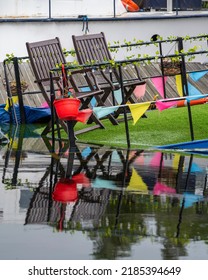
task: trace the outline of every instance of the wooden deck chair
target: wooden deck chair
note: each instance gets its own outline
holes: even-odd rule
[[[79,63],[82,64],[103,63],[104,62],[111,61],[112,57],[107,44],[105,36],[103,32],[96,34],[87,34],[79,36],[72,35],[72,38],[77,58]],[[124,89],[124,93],[125,97],[121,104],[126,104],[127,102],[134,103],[137,101],[133,93],[137,85],[145,84],[145,80],[144,82],[139,75],[139,70],[137,66],[135,66],[135,71],[132,70],[132,67],[122,68],[122,72]],[[110,67],[110,68],[103,70],[97,71],[97,75],[98,73],[100,78],[96,77],[100,86],[106,93],[103,99],[104,102],[109,101],[109,94],[118,89],[120,89],[121,85],[120,77],[118,69]],[[116,96],[112,95],[113,106],[115,103]],[[116,117],[115,113],[116,118],[119,114],[118,112]],[[116,102],[120,103],[119,101]]]
[[[47,40],[29,43],[30,42],[26,42],[26,46],[28,53],[31,65],[36,79],[35,81],[38,85],[47,103],[50,105],[50,70],[56,68],[62,64],[66,64],[66,61],[59,38],[57,36],[56,38]],[[104,92],[96,85],[92,88],[87,79],[85,79],[86,84],[90,87],[89,91],[85,92],[85,94],[77,92],[76,97],[80,99],[84,104],[82,107],[86,108],[90,101],[94,97]],[[62,74],[58,71],[54,71],[53,76],[54,86],[55,92],[60,91],[60,89],[63,89]],[[100,121],[93,115],[92,119],[97,122],[95,126],[91,126],[87,129],[90,130],[97,128],[102,128],[104,127]],[[46,135],[50,130],[51,124],[50,122],[44,131],[43,130],[43,135]],[[67,126],[65,122],[59,120],[59,122],[63,128],[67,131]],[[77,131],[76,134],[82,133],[88,131],[86,130],[82,131]],[[75,74],[79,75],[79,70]],[[75,92],[79,89],[76,87]],[[83,71],[80,74],[82,76]]]

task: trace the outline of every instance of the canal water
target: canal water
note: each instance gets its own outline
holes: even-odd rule
[[[103,146],[94,146],[78,142],[76,149],[70,150],[67,142],[56,143],[55,151],[52,152],[50,139],[40,137],[38,126],[28,126],[23,131],[17,128],[10,130],[6,134],[10,141],[0,145],[0,260],[7,260],[131,260],[191,260],[208,259],[208,199],[207,179],[208,157],[204,154],[195,154],[171,152],[165,152],[157,150],[140,150],[110,149]]]

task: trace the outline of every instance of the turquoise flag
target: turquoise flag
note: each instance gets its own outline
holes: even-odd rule
[[[188,95],[191,96],[201,95],[201,92],[195,87],[189,83],[188,84]]]
[[[97,118],[101,118],[106,116],[116,111],[119,107],[119,105],[117,106],[105,107],[101,106],[99,107],[95,107],[94,106],[93,111],[97,117]]]
[[[113,92],[113,93],[116,100],[118,104],[121,104],[122,102],[122,94],[121,89],[119,89]]]
[[[189,102],[193,100],[198,100],[199,99],[206,98],[208,95],[208,94],[204,95],[200,94],[201,95],[193,96],[187,96],[186,98],[187,102]]]
[[[192,80],[197,81],[202,78],[202,77],[208,73],[208,70],[205,70],[203,71],[190,73],[189,76],[189,78],[190,76]]]
[[[90,147],[87,147],[84,149],[83,150],[81,153],[82,157],[85,158],[90,155],[90,154],[92,151]]]

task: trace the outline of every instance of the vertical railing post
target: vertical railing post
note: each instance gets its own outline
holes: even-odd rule
[[[128,122],[127,115],[126,106],[124,106],[123,109],[124,116],[125,126],[126,133],[127,147],[130,148],[130,138],[129,131]],[[122,66],[123,65],[119,64],[119,70],[120,82],[121,86],[122,100],[122,104],[124,104],[125,96],[124,90],[123,77],[122,70]]]
[[[116,0],[113,0],[113,9],[114,19],[116,16]]]
[[[15,57],[13,58],[14,68],[16,84],[17,95],[18,95],[19,106],[21,121],[22,124],[25,124],[26,122],[25,112],[24,107],[22,95],[21,83],[19,70],[18,59],[19,58]]]
[[[167,0],[167,12],[172,12],[173,8],[173,0]]]
[[[49,15],[49,19],[51,19],[51,0],[49,0],[49,12],[48,10]]]
[[[184,96],[188,96],[189,94],[186,70],[186,66],[185,57],[183,54],[181,57],[181,74],[182,86],[183,94]],[[192,118],[191,107],[190,102],[187,102],[188,113],[189,121],[190,130],[191,138],[192,142],[194,140],[194,136],[193,123]],[[183,49],[183,41],[182,37],[178,37],[178,49],[179,53],[182,53]]]

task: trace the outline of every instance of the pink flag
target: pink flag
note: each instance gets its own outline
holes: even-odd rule
[[[137,98],[138,99],[143,97],[145,93],[146,89],[146,83],[140,85],[139,86],[138,84],[134,90],[134,94]]]
[[[150,162],[150,166],[159,167],[161,163],[162,157],[162,153],[161,152],[158,152],[154,153],[154,155]]]
[[[155,104],[156,104],[157,109],[160,111],[170,108],[175,107],[177,106],[177,102],[175,101],[161,102],[163,101],[157,100]]]
[[[151,80],[153,83],[156,89],[163,98],[164,98],[164,92],[163,81],[163,77],[154,77],[156,78],[151,78]],[[164,80],[166,84],[167,78],[168,77],[164,77]]]
[[[154,187],[153,192],[154,195],[167,194],[175,194],[176,192],[177,191],[173,188],[169,187],[166,185],[159,182],[157,182]]]
[[[87,122],[92,113],[92,110],[90,109],[84,109],[80,111],[79,110],[77,117],[76,116],[76,121],[82,122],[85,123]]]

